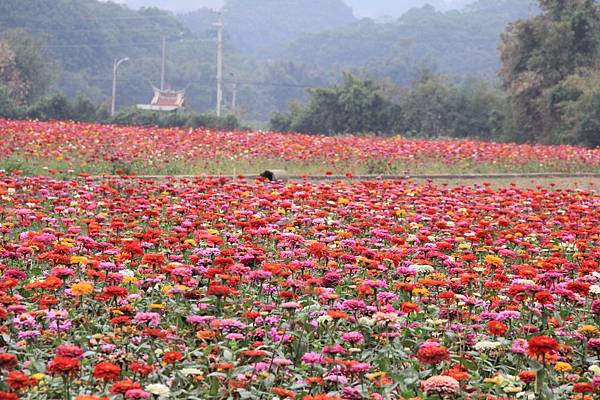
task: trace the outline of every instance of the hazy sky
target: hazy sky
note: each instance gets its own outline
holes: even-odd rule
[[[437,4],[442,4],[449,8],[454,7],[460,7],[470,0],[343,0],[353,8],[357,17],[370,17],[389,16],[398,17],[408,9],[421,6],[428,3]],[[194,10],[203,7],[219,7],[223,4],[224,0],[119,0],[118,2],[127,3],[130,7],[149,6],[154,6],[171,10],[175,12],[182,12]]]

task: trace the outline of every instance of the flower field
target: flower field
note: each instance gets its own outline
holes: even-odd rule
[[[600,391],[600,195],[589,190],[521,189],[515,186],[495,189],[485,184],[451,187],[402,181],[272,183],[239,179],[149,180],[134,178],[56,178],[0,175],[0,347],[1,399],[349,399],[595,399]],[[13,151],[29,151],[49,157],[79,153],[81,157],[105,157],[101,145],[90,138],[101,136],[86,125],[29,124],[30,129],[53,128],[43,143],[33,131],[9,143]],[[135,146],[143,141],[124,129],[110,146],[119,144],[124,156],[166,161],[167,148]],[[238,148],[233,136],[213,137],[225,148]],[[598,163],[598,153],[572,149],[573,153]],[[383,139],[364,152],[384,151],[388,142]],[[568,153],[551,149],[546,155],[568,157]],[[196,158],[203,150],[187,148]],[[161,133],[178,136],[181,131],[169,130]],[[57,140],[63,130],[70,141]],[[320,139],[324,144],[346,139]],[[155,142],[169,145],[162,135]]]
[[[46,122],[0,120],[0,170],[19,171],[31,175],[65,172],[100,174],[105,173],[113,174],[128,173],[170,175],[235,175],[261,172],[267,168],[284,168],[293,174],[396,174],[474,173],[499,172],[600,172],[600,149],[586,149],[581,147],[502,144],[468,140],[419,140],[415,139],[347,136],[333,137],[267,132],[219,132],[202,130],[125,127],[65,122]]]

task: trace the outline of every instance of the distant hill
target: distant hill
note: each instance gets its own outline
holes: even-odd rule
[[[428,4],[432,5],[439,10],[460,9],[466,4],[474,2],[474,0],[343,0],[346,4],[353,8],[355,15],[359,18],[368,17],[375,18],[383,16],[390,16],[397,18],[410,9]],[[156,7],[178,13],[184,13],[197,10],[204,7],[213,9],[220,8],[224,5],[226,0],[119,0],[132,8],[147,7]]]
[[[155,7],[166,10],[172,11],[176,13],[183,13],[196,10],[204,7],[213,8],[221,8],[224,0],[120,0],[130,8],[151,7]]]
[[[458,11],[439,12],[430,6],[410,10],[397,20],[386,23],[377,23],[370,19],[364,19],[354,24],[337,29],[305,36],[291,45],[284,56],[295,62],[310,62],[325,68],[364,68],[372,75],[391,78],[400,83],[405,83],[411,76],[409,72],[426,65],[454,77],[473,75],[493,78],[500,64],[497,48],[500,34],[509,22],[525,17],[538,11],[533,0],[481,0]]]
[[[354,12],[357,17],[366,17],[375,18],[383,16],[390,16],[396,19],[412,8],[419,8],[428,4],[439,10],[444,11],[454,9],[459,9],[466,5],[476,0],[398,0],[394,1],[388,0],[345,0],[347,4],[353,8]]]
[[[431,7],[413,9],[399,18],[375,21],[370,19],[357,20],[343,0],[228,0],[225,18],[225,103],[231,105],[233,82],[237,82],[237,109],[249,120],[266,121],[273,111],[284,111],[292,100],[306,100],[306,88],[330,84],[340,77],[340,70],[353,70],[375,78],[390,78],[401,84],[409,83],[421,67],[427,65],[458,79],[472,75],[493,79],[499,64],[497,49],[500,33],[507,23],[536,11],[532,0],[481,0],[458,11],[440,12]],[[0,32],[20,28],[43,40],[45,56],[58,73],[54,88],[71,97],[82,94],[97,102],[108,102],[111,94],[113,60],[123,57],[131,58],[119,70],[117,105],[130,105],[149,101],[151,94],[149,82],[160,83],[161,38],[167,36],[167,83],[176,88],[188,87],[188,103],[193,110],[204,112],[214,110],[215,99],[216,53],[215,11],[207,8],[179,15],[153,8],[133,10],[111,1],[83,0],[0,0]],[[185,6],[187,1],[169,1],[170,7]],[[152,0],[129,0],[145,4]],[[199,0],[193,4],[206,4],[204,0]],[[407,3],[399,0],[389,4]]]
[[[53,63],[58,76],[54,86],[62,92],[73,97],[81,93],[98,102],[107,102],[111,95],[113,60],[128,56],[131,62],[123,64],[119,71],[119,93],[118,100],[120,104],[132,104],[149,101],[152,94],[149,81],[159,84],[160,74],[161,40],[163,35],[169,39],[169,61],[167,70],[170,74],[170,83],[178,87],[183,87],[203,77],[214,77],[214,44],[197,41],[192,33],[183,26],[172,13],[153,9],[134,11],[116,3],[91,0],[1,0],[0,5],[0,32],[17,28],[23,29],[44,42],[43,48],[49,63]],[[198,108],[210,105],[210,95],[200,94],[190,101]]]
[[[231,45],[241,52],[254,55],[259,58],[267,58],[278,57],[292,42],[306,34],[315,33],[348,25],[356,21],[350,8],[341,0],[226,0],[224,19],[227,35]],[[213,25],[217,19],[217,14],[206,7],[195,11],[181,15],[180,20],[187,28],[196,33],[203,35],[211,31]]]

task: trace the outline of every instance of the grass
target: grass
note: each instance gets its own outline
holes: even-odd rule
[[[91,164],[82,161],[70,162],[48,159],[28,158],[14,156],[0,160],[0,169],[11,173],[18,170],[24,175],[34,176],[39,175],[53,175],[59,178],[66,178],[85,173],[94,175],[128,173],[134,172],[138,175],[191,175],[206,176],[256,174],[268,169],[285,169],[292,175],[323,175],[327,170],[336,175],[343,175],[348,172],[358,175],[426,175],[496,173],[580,172],[600,173],[600,168],[592,168],[588,166],[556,165],[551,168],[537,164],[527,164],[512,168],[494,163],[482,164],[464,163],[460,165],[449,165],[433,162],[408,165],[399,163],[387,168],[377,169],[368,163],[357,165],[351,162],[341,163],[334,166],[315,162],[307,164],[278,160],[259,159],[252,161],[229,160],[223,159],[212,160],[203,164],[188,164],[178,162],[156,165],[137,162],[131,164],[102,162]],[[493,188],[507,187],[513,184],[520,188],[533,188],[598,190],[600,186],[600,177],[562,178],[525,178],[465,179],[435,179],[433,184],[454,187],[461,185],[488,184]],[[417,183],[427,183],[425,179],[412,179]]]
[[[534,189],[540,187],[548,189],[572,189],[591,190],[598,191],[600,188],[600,177],[585,177],[583,178],[540,178],[536,179],[528,178],[507,178],[485,179],[434,179],[433,182],[436,185],[447,185],[451,187],[455,187],[461,185],[488,184],[492,188],[502,188],[514,185],[521,189],[527,188]],[[425,179],[415,179],[415,183],[426,183]]]
[[[343,175],[349,172],[358,175],[428,175],[453,174],[518,173],[562,172],[571,173],[600,173],[600,167],[581,163],[555,162],[543,164],[533,162],[521,164],[507,164],[491,162],[483,163],[468,161],[449,164],[433,160],[416,160],[410,163],[402,162],[389,162],[385,160],[369,159],[365,161],[351,160],[333,163],[322,161],[301,162],[276,159],[268,159],[242,160],[219,158],[209,160],[190,162],[179,161],[169,162],[134,161],[130,163],[101,161],[91,163],[83,159],[66,160],[44,159],[16,154],[0,160],[0,169],[11,173],[18,170],[25,175],[48,175],[52,173],[59,176],[67,176],[85,173],[94,175],[107,174],[168,175],[234,175],[257,174],[267,169],[286,169],[290,175],[322,175],[329,171],[335,175]]]

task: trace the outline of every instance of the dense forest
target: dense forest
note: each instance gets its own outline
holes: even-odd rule
[[[319,1],[317,6],[314,0],[267,1],[263,0],[227,0],[225,16],[225,109],[231,104],[233,83],[237,82],[237,114],[248,121],[267,121],[273,112],[286,111],[292,101],[307,101],[306,88],[332,84],[340,80],[342,71],[347,70],[374,78],[391,77],[396,83],[405,84],[413,80],[424,66],[442,73],[448,73],[458,80],[471,74],[490,77],[500,61],[496,49],[500,32],[508,21],[528,15],[528,7],[510,2],[482,1],[463,11],[437,12],[429,7],[413,10],[397,21],[380,25],[369,19],[355,20],[351,9],[340,0]],[[52,89],[73,98],[80,93],[96,103],[108,103],[111,93],[112,66],[115,58],[128,57],[131,61],[120,68],[117,102],[120,107],[147,102],[151,96],[150,83],[158,84],[160,77],[161,39],[167,37],[167,82],[174,88],[188,87],[188,104],[191,109],[203,112],[214,110],[216,94],[215,84],[216,34],[214,25],[218,15],[207,8],[179,16],[152,8],[132,10],[118,4],[93,0],[32,0],[27,2],[7,0],[0,3],[0,33],[21,28],[38,41],[54,77]],[[461,58],[469,60],[468,67],[461,70],[456,66]],[[416,34],[408,35],[410,31],[418,32],[419,44],[414,42]],[[356,35],[363,35],[363,42],[355,40]],[[457,55],[457,48],[469,49]],[[320,46],[313,45],[322,40]]]
[[[399,84],[407,84],[414,77],[412,72],[424,65],[457,80],[470,76],[478,76],[493,80],[500,65],[500,61],[496,50],[500,34],[508,23],[538,11],[533,2],[526,0],[481,0],[458,11],[441,12],[430,6],[410,10],[395,22],[378,23],[368,18],[348,26],[304,37],[294,42],[285,56],[295,62],[309,59],[321,67],[362,68],[371,77],[389,77]]]

